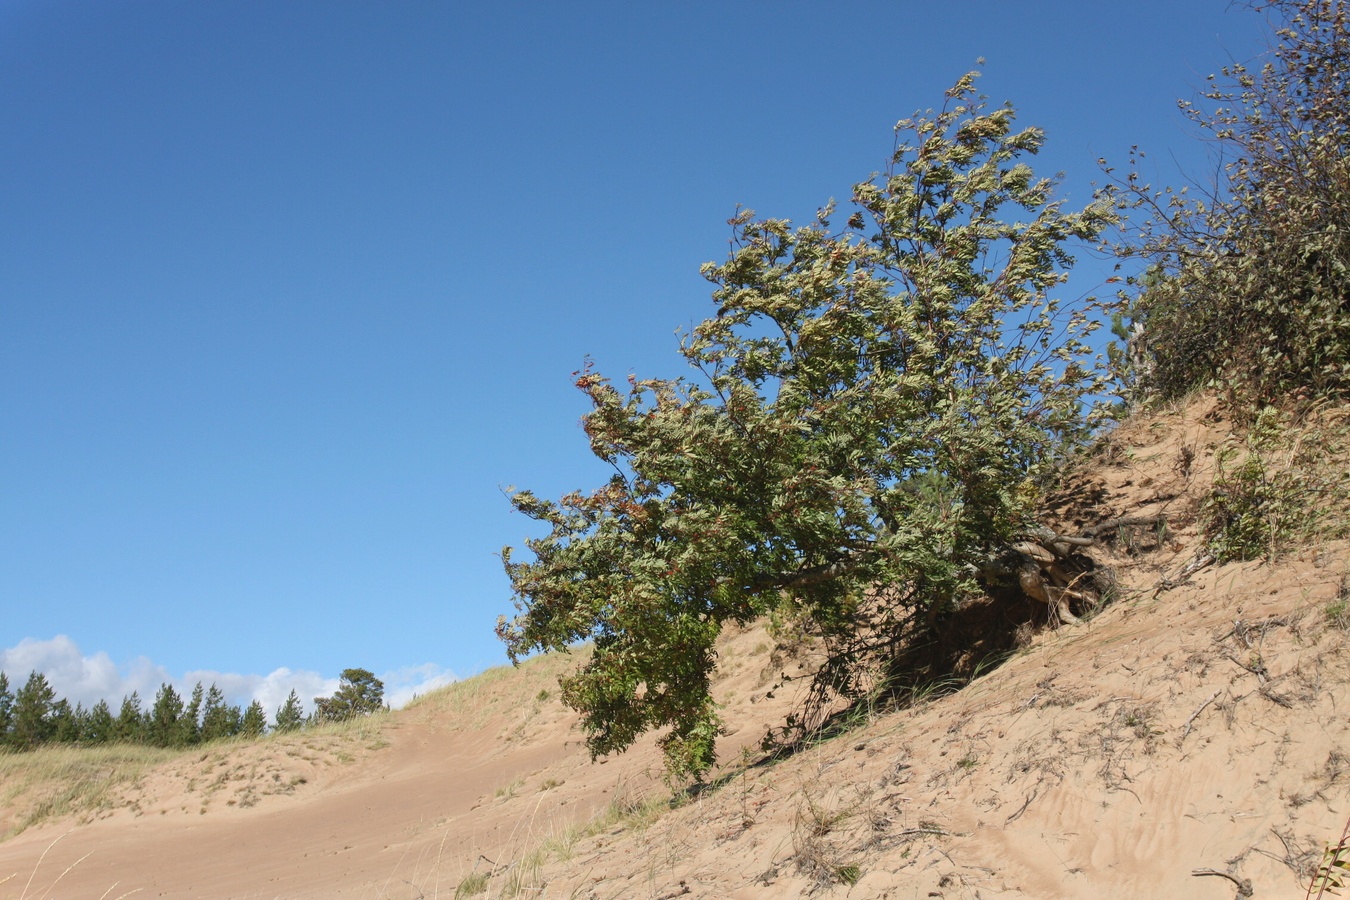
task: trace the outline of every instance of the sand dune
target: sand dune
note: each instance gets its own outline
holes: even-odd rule
[[[1325,612],[1344,593],[1350,555],[1344,541],[1311,546],[1273,563],[1235,563],[1181,575],[1201,550],[1195,522],[1198,498],[1212,481],[1213,452],[1228,431],[1211,403],[1126,427],[1114,438],[1117,451],[1077,478],[1053,513],[1067,528],[1119,516],[1165,514],[1172,529],[1166,536],[1119,536],[1097,552],[1120,573],[1122,596],[1088,622],[1042,632],[1008,662],[956,693],[872,718],[860,728],[773,762],[758,758],[759,738],[792,708],[791,691],[771,689],[782,668],[762,627],[738,631],[723,641],[718,689],[730,727],[719,785],[670,809],[651,741],[601,764],[591,763],[553,682],[568,658],[538,659],[515,671],[493,672],[341,733],[293,735],[203,750],[166,764],[90,822],[71,817],[26,830],[0,844],[1,898],[150,896],[220,898],[448,898],[477,889],[479,896],[586,897],[1165,897],[1300,897],[1325,842],[1338,837],[1350,811],[1350,633]]]

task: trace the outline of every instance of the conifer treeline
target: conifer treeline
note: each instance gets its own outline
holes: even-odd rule
[[[186,701],[169,683],[162,684],[148,709],[136,691],[124,697],[116,715],[104,699],[88,709],[57,696],[44,675],[34,670],[24,685],[11,693],[7,675],[0,671],[0,748],[21,751],[53,744],[89,746],[117,742],[150,745],[160,747],[184,747],[229,737],[259,737],[269,730],[267,714],[257,699],[244,708],[227,704],[222,691],[213,683],[205,690],[199,681]],[[318,720],[313,716],[306,717],[298,694],[292,689],[286,702],[276,710],[271,731],[291,731]]]

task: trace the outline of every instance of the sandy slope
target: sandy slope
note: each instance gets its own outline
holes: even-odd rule
[[[183,758],[146,781],[129,807],[88,824],[54,823],[0,843],[0,897],[98,898],[140,888],[139,896],[448,898],[471,871],[494,875],[481,896],[618,897],[770,897],[821,894],[852,897],[1232,897],[1247,879],[1256,897],[1302,897],[1302,875],[1350,816],[1350,634],[1328,622],[1323,609],[1343,591],[1350,555],[1344,542],[1315,547],[1274,564],[1234,564],[1177,577],[1197,552],[1195,501],[1212,479],[1212,452],[1227,430],[1220,414],[1208,406],[1122,429],[1105,463],[1074,481],[1055,512],[1067,525],[1162,511],[1174,528],[1166,538],[1126,532],[1100,552],[1120,568],[1126,592],[1086,624],[1041,633],[1021,654],[958,693],[873,719],[867,726],[770,764],[735,767],[792,702],[784,690],[769,696],[776,671],[763,630],[738,632],[723,646],[720,694],[734,730],[722,746],[731,766],[721,784],[650,823],[616,820],[586,837],[567,831],[620,799],[662,795],[651,743],[600,765],[590,764],[551,681],[564,660],[547,659],[452,690],[347,737],[282,739]],[[50,844],[30,888],[23,885]],[[49,891],[62,869],[86,856]]]

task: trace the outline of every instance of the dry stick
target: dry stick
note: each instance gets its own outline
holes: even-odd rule
[[[1220,696],[1223,691],[1223,687],[1216,691],[1193,712],[1186,722],[1180,740],[1184,740],[1189,733],[1195,720],[1207,706]]]
[[[1033,790],[1028,796],[1020,808],[1005,820],[1005,826],[1020,817],[1026,810],[1038,794],[1038,790]]]
[[[900,838],[924,835],[951,836],[956,837],[967,836],[967,833],[955,833],[933,828],[917,828],[913,829],[909,829],[899,832],[896,836]]]
[[[1212,553],[1204,551],[1184,566],[1173,579],[1164,577],[1156,583],[1153,594],[1155,598],[1165,591],[1173,589],[1187,582],[1189,578],[1203,569],[1214,563],[1215,559]]]
[[[1250,879],[1239,879],[1231,874],[1210,868],[1199,868],[1192,870],[1192,876],[1217,876],[1225,878],[1231,881],[1238,887],[1238,897],[1251,897],[1254,893]]]
[[[1109,520],[1081,530],[1080,535],[1084,537],[1096,537],[1122,527],[1141,526],[1155,526],[1165,522],[1165,518],[1161,516],[1152,516],[1150,517],[1126,517]]]

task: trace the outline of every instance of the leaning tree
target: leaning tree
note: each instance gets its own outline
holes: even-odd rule
[[[546,526],[547,534],[524,541],[529,558],[502,550],[519,613],[497,626],[512,658],[594,642],[585,664],[562,680],[564,700],[580,712],[592,755],[621,751],[646,730],[667,728],[661,742],[672,775],[700,777],[712,764],[719,718],[709,691],[719,629],[786,607],[826,637],[831,653],[817,683],[847,697],[898,635],[939,632],[951,612],[1002,578],[1067,612],[1066,586],[1047,575],[1072,548],[1037,531],[1033,513],[1044,479],[1088,427],[1088,400],[1104,383],[1084,338],[1098,322],[1054,298],[1071,264],[1070,243],[1095,239],[1114,216],[1107,202],[1070,212],[1025,161],[1043,145],[1040,129],[1016,129],[1012,107],[991,108],[975,93],[973,72],[949,90],[944,108],[897,124],[897,144],[886,170],[855,186],[848,212],[828,204],[808,226],[737,214],[730,258],[702,269],[715,288],[716,313],[683,337],[680,350],[695,372],[674,380],[629,378],[624,389],[587,366],[575,380],[593,406],[582,421],[593,453],[615,470],[600,488],[545,501],[527,490],[511,492],[514,508]]]

